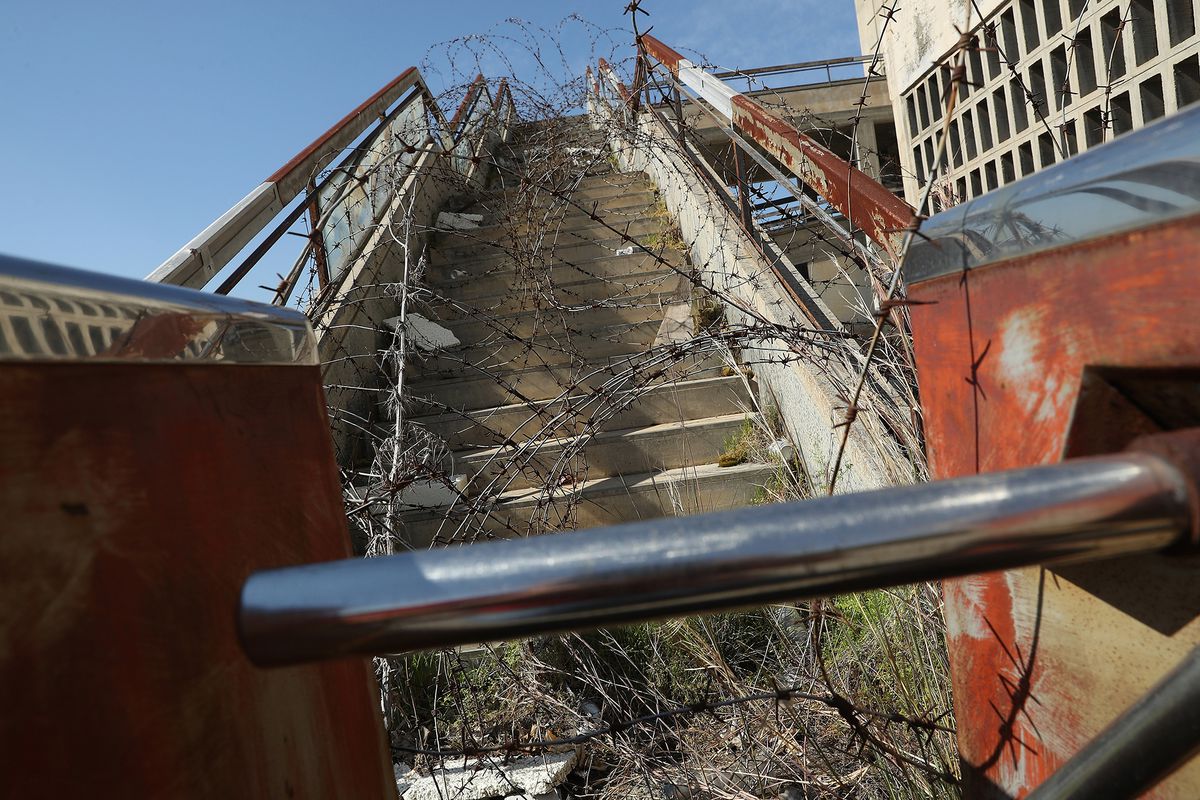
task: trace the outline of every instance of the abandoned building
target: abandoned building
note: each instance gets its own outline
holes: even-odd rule
[[[857,3],[862,56],[720,70],[646,31],[634,0],[627,49],[596,58],[549,99],[515,76],[480,76],[437,92],[415,66],[400,73],[138,282],[0,257],[1,494],[12,527],[0,544],[10,578],[0,584],[0,675],[10,689],[0,757],[21,796],[273,797],[488,798],[1194,797],[1200,794],[1200,614],[1194,590],[1199,542],[1197,265],[1200,252],[1200,53],[1192,0]]]
[[[951,57],[963,32],[975,37],[980,46],[969,52],[964,79],[956,84],[957,104],[949,126],[949,165],[937,177],[951,187],[956,201],[974,198],[1200,101],[1200,39],[1197,35],[1194,0],[1104,0],[1021,0],[962,4],[923,0],[895,15],[892,2],[856,0],[860,38],[864,53],[879,52],[889,80],[890,100],[897,113],[906,198],[913,203],[926,179],[934,174],[936,136],[941,124],[952,73]]]

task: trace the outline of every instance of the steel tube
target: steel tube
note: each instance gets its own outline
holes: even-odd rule
[[[1185,538],[1191,524],[1188,479],[1166,460],[1142,452],[960,479],[689,517],[667,518],[584,531],[273,570],[252,575],[243,587],[238,623],[244,648],[252,660],[263,665],[291,664],[339,656],[402,652],[786,601],[1033,564],[1078,561],[1165,548]]]
[[[1140,796],[1200,752],[1200,646],[1190,652],[1175,669],[1100,733],[1030,795],[1028,800],[1093,800],[1097,798],[1123,798]]]

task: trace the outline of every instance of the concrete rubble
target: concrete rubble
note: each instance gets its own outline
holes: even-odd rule
[[[408,336],[413,345],[422,350],[430,351],[458,346],[461,342],[450,330],[427,318],[417,313],[408,313],[403,322]],[[402,321],[400,316],[385,319],[382,323],[392,330],[397,330]]]
[[[415,481],[394,494],[393,504],[398,508],[440,508],[452,505],[460,500],[468,488],[469,480],[466,474],[455,474],[448,477],[451,486],[444,481],[431,479]]]
[[[461,766],[447,766],[428,776],[418,776],[411,772],[397,777],[398,787],[404,800],[442,800],[449,797],[458,800],[488,800],[506,797],[530,798],[534,800],[550,800],[557,797],[554,789],[564,781],[578,759],[578,751],[573,749],[568,752],[532,756],[504,764],[502,757],[471,762]]]

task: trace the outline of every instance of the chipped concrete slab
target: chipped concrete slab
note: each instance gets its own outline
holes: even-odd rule
[[[559,754],[547,754],[516,760],[506,765],[501,765],[501,759],[472,762],[460,767],[449,767],[415,780],[403,795],[403,800],[442,800],[449,797],[458,800],[486,800],[490,798],[508,796],[521,791],[528,796],[550,795],[558,784],[563,782],[579,757],[576,750]]]
[[[692,309],[690,303],[671,304],[666,307],[663,320],[654,342],[655,347],[676,342],[685,342],[693,337],[693,328]]]
[[[393,330],[397,330],[403,322],[406,331],[413,345],[425,351],[431,351],[453,347],[460,345],[460,340],[448,329],[420,314],[410,313],[402,320],[400,316],[383,319],[383,324]]]
[[[441,508],[453,505],[460,500],[469,483],[468,476],[464,474],[456,474],[449,477],[452,487],[447,485],[445,481],[432,479],[415,481],[394,494],[393,503],[398,509]]]

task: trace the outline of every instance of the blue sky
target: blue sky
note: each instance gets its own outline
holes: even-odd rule
[[[0,17],[0,144],[6,162],[0,202],[0,252],[134,277],[144,276],[355,105],[411,64],[423,65],[435,93],[462,80],[447,65],[448,40],[474,33],[492,37],[459,44],[453,63],[464,73],[473,69],[468,52],[478,52],[487,72],[506,72],[491,44],[507,52],[516,70],[527,73],[532,57],[522,29],[504,20],[517,17],[552,33],[532,39],[553,71],[576,75],[595,54],[630,53],[626,0],[579,3],[543,2],[279,2],[108,2],[12,0]],[[644,0],[655,35],[689,55],[699,54],[724,67],[742,67],[857,54],[853,2],[813,0]],[[565,57],[558,57],[551,40],[559,41]],[[591,24],[564,19],[573,12]]]

